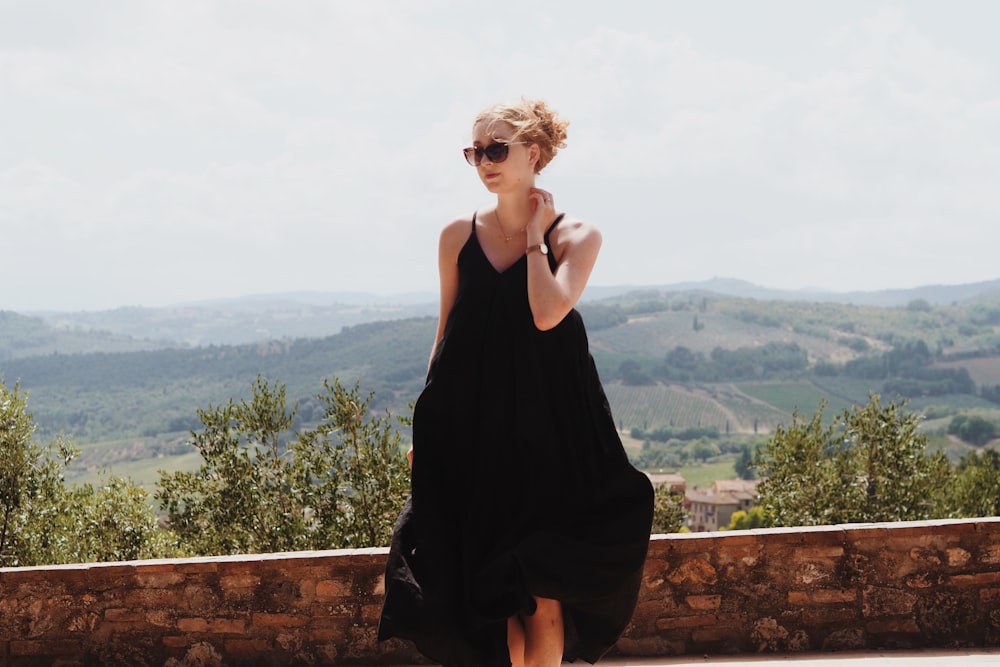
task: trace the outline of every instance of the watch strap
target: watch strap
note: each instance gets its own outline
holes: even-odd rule
[[[529,254],[535,251],[539,251],[542,255],[548,255],[546,243],[540,243],[529,246],[526,250],[526,254]]]

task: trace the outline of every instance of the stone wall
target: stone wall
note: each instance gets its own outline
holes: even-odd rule
[[[885,648],[994,646],[1000,643],[1000,518],[660,536],[652,538],[641,597],[633,622],[614,651],[628,656]],[[382,592],[384,549],[374,549],[8,569],[0,569],[0,664],[11,667],[117,665],[157,666],[383,664],[418,662],[419,658],[408,644],[396,641],[376,644],[375,633]]]
[[[877,524],[663,536],[652,539],[641,599],[630,629],[618,644],[618,650],[629,655],[647,655],[970,646],[994,646],[1000,642],[1000,519]]]

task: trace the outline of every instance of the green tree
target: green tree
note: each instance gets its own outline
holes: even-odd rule
[[[762,507],[773,517],[777,525],[820,525],[838,522],[836,501],[832,494],[831,473],[827,460],[832,450],[834,436],[833,427],[823,428],[822,415],[826,401],[821,401],[816,413],[807,421],[801,418],[797,410],[793,412],[791,426],[777,425],[774,433],[756,453],[754,465],[761,479],[757,488]]]
[[[687,518],[687,513],[684,507],[684,494],[673,490],[668,484],[660,484],[654,490],[654,505],[652,529],[652,533],[669,533],[680,532],[684,526]]]
[[[994,423],[978,415],[963,415],[953,417],[948,428],[948,433],[956,436],[968,443],[978,446],[982,446],[997,436],[997,430]]]
[[[755,506],[746,511],[740,510],[734,513],[726,530],[745,530],[770,526],[772,520],[760,506]]]
[[[27,408],[27,396],[16,383],[12,390],[0,383],[0,499],[3,514],[0,526],[0,563],[6,566],[24,566],[68,562],[76,550],[71,529],[74,509],[68,499],[62,473],[63,468],[77,454],[68,442],[60,438],[42,446],[33,441],[36,426]]]
[[[620,364],[618,374],[626,385],[639,386],[652,384],[653,382],[649,375],[643,369],[639,362],[633,359],[629,359],[624,361]]]
[[[155,514],[151,511],[149,495],[139,486],[123,478],[111,476],[106,478],[96,487],[89,484],[75,486],[70,491],[71,504],[79,510],[76,520],[80,538],[78,542],[81,550],[80,561],[125,561],[152,558],[176,557],[186,555],[177,545],[177,536],[170,531],[159,526]]]
[[[323,420],[315,430],[301,433],[294,449],[308,466],[310,483],[308,497],[312,507],[317,508],[324,541],[342,547],[388,546],[394,525],[409,489],[409,466],[401,450],[401,437],[388,410],[380,416],[369,415],[373,392],[362,398],[357,382],[350,390],[343,387],[337,378],[324,381],[326,393],[318,398],[324,406]],[[333,479],[340,479],[336,494],[329,494],[324,487]]]
[[[19,535],[23,517],[24,506],[31,496],[35,482],[34,475],[35,469],[34,465],[42,456],[32,443],[34,428],[31,417],[26,411],[26,399],[16,383],[12,391],[0,383],[0,506],[3,516],[0,525],[0,565],[18,565]]]
[[[788,429],[778,428],[760,452],[756,462],[763,479],[758,488],[762,507],[777,525],[785,526],[926,519],[946,514],[943,490],[948,487],[952,473],[950,465],[942,455],[929,456],[926,452],[926,437],[918,432],[919,416],[903,412],[905,402],[882,405],[879,396],[871,394],[867,405],[843,412],[826,429],[820,424],[824,403],[809,422],[799,421],[797,413]]]
[[[285,386],[257,377],[250,400],[198,411],[204,430],[192,434],[192,443],[205,461],[197,472],[161,472],[157,497],[163,503],[184,548],[201,555],[264,552],[387,545],[393,523],[402,506],[408,486],[408,466],[400,448],[400,435],[391,429],[389,416],[374,418],[367,415],[372,395],[362,400],[357,384],[349,391],[336,380],[324,382],[326,393],[317,397],[324,410],[319,427],[294,433],[295,409],[288,409]]]
[[[721,455],[721,449],[716,442],[705,437],[701,437],[689,443],[684,449],[693,460],[704,462],[709,459]]]
[[[35,423],[27,408],[27,396],[16,384],[12,390],[0,383],[0,544],[0,565],[19,566],[135,559],[175,555],[170,534],[157,528],[155,516],[142,489],[125,480],[111,477],[98,492],[91,485],[69,486],[64,482],[64,469],[78,453],[67,440],[57,439],[43,447],[34,442]]]
[[[851,522],[872,522],[928,519],[941,515],[941,491],[951,483],[952,468],[943,454],[927,455],[927,437],[918,432],[920,415],[904,412],[905,401],[882,406],[878,395],[871,394],[867,405],[844,413],[845,432],[840,457],[843,461],[841,481],[850,490],[848,497],[854,504],[850,509]]]
[[[182,545],[193,553],[203,555],[288,551],[308,548],[305,490],[310,481],[288,456],[284,444],[289,438],[294,412],[287,409],[285,386],[279,384],[271,385],[258,375],[250,399],[197,411],[204,430],[192,434],[191,442],[204,461],[196,472],[160,473],[157,495],[168,513],[171,527],[178,535]]]
[[[745,444],[740,447],[739,456],[734,465],[735,472],[740,479],[747,480],[751,480],[755,478],[754,460],[755,444]]]
[[[974,517],[1000,516],[1000,453],[993,450],[985,450],[981,454],[973,452],[963,457],[957,465],[954,483],[945,490],[952,516],[959,518]]]

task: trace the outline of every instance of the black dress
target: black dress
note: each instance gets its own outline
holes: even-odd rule
[[[564,659],[594,662],[612,646],[628,624],[636,603],[652,522],[652,488],[647,477],[628,463],[595,367],[581,316],[575,309],[549,332],[535,328],[527,299],[527,261],[525,256],[501,273],[490,264],[478,241],[474,216],[470,236],[458,257],[459,289],[413,414],[413,461],[411,495],[396,525],[388,560],[379,640],[395,636],[411,640],[425,656],[446,666],[509,666],[506,638],[508,616],[535,611],[534,595],[562,602],[566,638]]]

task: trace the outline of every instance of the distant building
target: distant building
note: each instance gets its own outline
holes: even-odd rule
[[[756,502],[756,480],[720,480],[713,483],[711,489],[702,489],[694,488],[685,492],[685,502],[688,512],[688,527],[693,532],[705,532],[716,531],[729,525],[732,515],[739,510],[748,511]]]
[[[670,491],[683,494],[686,492],[686,481],[683,476],[675,472],[670,473],[646,473],[655,489],[662,486],[667,485]]]

